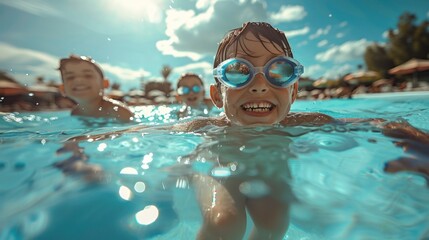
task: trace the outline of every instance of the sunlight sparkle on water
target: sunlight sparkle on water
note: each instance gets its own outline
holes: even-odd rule
[[[133,175],[137,175],[138,173],[139,172],[135,169],[131,167],[127,167],[123,168],[120,172],[120,174]]]
[[[159,211],[157,207],[153,205],[148,205],[150,206],[147,206],[142,210],[138,212],[137,212],[135,216],[138,223],[142,225],[148,225],[153,223],[154,222],[155,222],[159,215]]]
[[[139,193],[141,193],[145,191],[146,186],[144,182],[142,182],[138,181],[140,182],[136,182],[134,186],[134,190]]]
[[[107,144],[106,143],[102,143],[98,145],[97,150],[101,152],[105,150],[107,146]]]
[[[119,189],[119,196],[123,199],[128,201],[129,200],[130,200],[132,196],[132,192],[129,188],[125,186],[121,186]]]

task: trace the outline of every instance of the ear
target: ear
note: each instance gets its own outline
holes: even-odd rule
[[[215,85],[217,84],[213,84],[211,85],[210,86],[210,96],[213,103],[216,107],[221,108],[223,107],[222,95],[217,86]]]
[[[104,79],[103,82],[103,88],[108,88],[110,85],[110,83],[108,79]]]
[[[58,88],[60,92],[63,96],[67,95],[65,93],[64,87],[64,84],[61,84],[61,86],[60,84]]]
[[[180,95],[176,94],[175,96],[176,100],[178,103],[182,102],[182,99]]]
[[[291,102],[293,103],[296,99],[298,94],[298,89],[299,83],[297,82],[293,85],[292,94],[292,98]]]

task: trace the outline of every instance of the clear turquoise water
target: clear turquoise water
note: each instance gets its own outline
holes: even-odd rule
[[[364,124],[357,132],[332,126],[316,127],[223,129],[215,128],[206,129],[210,134],[192,133],[174,133],[151,129],[147,129],[137,133],[127,133],[112,139],[91,142],[85,141],[79,144],[89,157],[89,162],[101,165],[108,176],[105,184],[89,184],[80,178],[67,175],[52,167],[53,163],[66,159],[68,155],[57,155],[56,150],[63,146],[61,142],[71,137],[114,131],[137,125],[149,124],[156,125],[177,123],[174,113],[176,107],[159,107],[138,107],[134,109],[139,116],[135,123],[124,125],[112,123],[84,123],[65,112],[19,113],[1,115],[0,124],[0,239],[194,239],[201,221],[201,217],[192,190],[180,173],[166,171],[171,167],[190,159],[193,171],[208,172],[218,176],[231,174],[229,170],[215,168],[204,160],[203,153],[207,150],[220,154],[240,168],[252,169],[263,161],[263,170],[267,173],[274,171],[292,174],[290,184],[295,200],[292,204],[291,225],[284,239],[423,239],[429,237],[429,190],[423,177],[414,173],[389,174],[382,171],[386,162],[408,154],[393,144],[394,139],[384,136]],[[366,99],[315,101],[297,101],[291,111],[322,112],[338,118],[383,118],[390,120],[404,119],[422,130],[429,130],[429,98],[424,95],[401,97],[386,97],[382,99]],[[253,194],[263,191],[258,186],[249,184]],[[214,151],[212,146],[223,146]]]

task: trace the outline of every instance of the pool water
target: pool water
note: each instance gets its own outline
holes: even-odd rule
[[[178,122],[175,113],[178,106],[145,106],[132,109],[138,114],[135,122],[129,124],[83,121],[69,116],[69,112],[11,113],[2,115],[0,121],[0,239],[194,239],[201,223],[200,212],[192,190],[185,175],[194,172],[209,173],[218,177],[227,177],[241,171],[278,176],[288,180],[291,192],[290,227],[284,239],[422,239],[429,238],[429,189],[424,177],[415,173],[406,172],[391,174],[383,172],[384,163],[409,154],[394,145],[394,139],[385,136],[372,126],[363,123],[352,130],[344,126],[328,125],[320,127],[301,126],[295,127],[223,128],[206,128],[204,132],[188,133],[177,133],[149,128],[136,132],[125,133],[97,141],[82,141],[78,144],[89,158],[89,163],[101,165],[107,179],[101,183],[91,183],[78,176],[66,175],[52,165],[67,158],[71,155],[55,153],[66,139],[76,136],[97,134],[120,130],[139,125],[170,125]],[[420,95],[414,96],[385,98],[318,101],[297,101],[291,111],[302,112],[322,112],[337,118],[383,118],[391,121],[406,120],[416,127],[425,131],[429,131],[429,97]],[[265,194],[268,189],[259,183],[249,182],[242,192],[252,197]],[[230,168],[219,168],[207,161],[207,153],[221,157]],[[210,115],[220,115],[221,111],[212,111]]]

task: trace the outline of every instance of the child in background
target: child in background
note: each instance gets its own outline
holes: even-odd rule
[[[133,118],[133,114],[127,106],[121,102],[110,99],[104,96],[104,88],[109,87],[109,81],[105,79],[102,71],[95,61],[88,57],[71,55],[72,56],[60,60],[60,65],[58,69],[60,72],[63,83],[60,88],[65,95],[75,101],[78,104],[71,110],[71,115],[77,116],[101,118],[109,118],[118,120],[122,122],[128,122]]]
[[[201,115],[205,115],[207,116],[213,105],[210,99],[205,99],[205,93],[204,84],[201,78],[197,74],[191,73],[186,73],[181,76],[178,80],[177,85],[177,93],[176,98],[179,103],[183,103],[182,107],[178,113],[178,117],[181,118],[189,116]]]

